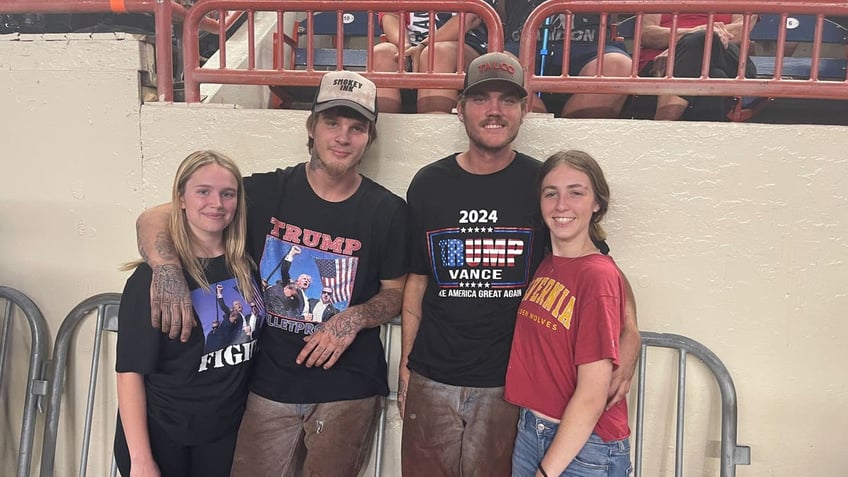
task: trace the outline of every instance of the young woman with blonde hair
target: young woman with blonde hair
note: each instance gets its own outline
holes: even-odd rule
[[[234,309],[252,309],[264,316],[264,307],[253,276],[253,263],[245,252],[246,212],[242,175],[232,160],[214,151],[198,151],[188,156],[179,166],[173,186],[169,228],[189,287],[196,323],[187,342],[172,340],[150,325],[150,304],[151,268],[140,260],[125,267],[136,270],[126,283],[120,307],[116,370],[119,406],[114,455],[124,477],[149,476],[200,477],[229,476],[237,434],[247,395],[248,366],[259,333],[253,328],[248,334],[239,323],[236,330],[231,324],[229,303]],[[261,328],[261,317],[254,327]]]

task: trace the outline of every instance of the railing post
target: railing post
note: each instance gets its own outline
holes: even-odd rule
[[[169,0],[156,0],[156,5],[154,11],[156,32],[155,33],[157,80],[157,93],[160,102],[169,102],[173,101],[173,52],[172,47],[173,37],[172,14],[172,2]]]

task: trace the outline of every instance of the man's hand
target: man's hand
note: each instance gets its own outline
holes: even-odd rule
[[[401,363],[398,373],[397,403],[397,404],[401,420],[403,419],[405,412],[405,406],[410,375],[411,374],[405,363]]]
[[[317,326],[315,333],[304,338],[306,344],[295,360],[298,365],[303,364],[308,368],[314,366],[329,369],[335,364],[353,341],[361,328],[348,309],[337,314],[330,320]]]
[[[634,368],[630,367],[620,366],[613,371],[609,391],[608,400],[605,410],[609,410],[620,401],[626,397],[630,390],[634,372]]]
[[[176,339],[179,335],[181,342],[188,342],[192,329],[195,324],[192,305],[188,287],[180,267],[171,263],[153,267],[153,273],[150,292],[151,300],[151,317],[153,326],[161,329],[162,333],[166,331],[171,339]]]
[[[727,48],[728,44],[734,39],[734,35],[728,30],[723,22],[714,22],[713,27],[713,31],[719,38],[724,48]]]
[[[289,250],[285,257],[285,261],[292,262],[295,256],[301,253],[301,249],[298,245],[293,245]]]

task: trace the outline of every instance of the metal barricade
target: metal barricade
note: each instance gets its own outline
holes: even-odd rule
[[[103,332],[118,332],[118,311],[121,295],[117,293],[103,293],[91,297],[83,301],[72,310],[63,321],[57,334],[53,355],[52,367],[50,371],[49,401],[46,415],[40,473],[40,477],[53,477],[61,405],[70,348],[77,330],[87,317],[94,313],[96,317],[94,343],[91,358],[89,380],[80,463],[80,469],[76,475],[82,477],[86,475],[93,414],[94,410],[94,402],[103,336]],[[116,466],[113,458],[110,475],[116,476]]]
[[[29,326],[31,339],[30,356],[27,377],[27,381],[16,470],[16,477],[29,477],[32,458],[32,452],[37,414],[41,396],[46,394],[47,383],[44,379],[45,366],[47,351],[47,327],[46,322],[41,312],[31,299],[19,291],[12,288],[0,286],[0,298],[6,302],[2,318],[2,331],[0,337],[0,385],[7,386],[6,375],[7,357],[10,347],[10,333],[16,308],[22,312]]]
[[[637,395],[637,411],[635,436],[635,477],[641,477],[643,444],[646,368],[647,347],[669,348],[678,350],[677,402],[675,460],[675,477],[683,477],[683,436],[684,422],[687,357],[690,353],[700,359],[714,375],[720,391],[722,407],[721,432],[720,477],[736,477],[736,465],[750,465],[750,447],[737,445],[737,397],[732,378],[728,370],[716,355],[702,344],[681,335],[649,332],[641,332],[642,344],[640,359]]]

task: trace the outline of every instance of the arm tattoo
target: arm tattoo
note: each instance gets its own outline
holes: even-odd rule
[[[141,231],[141,227],[136,223],[137,245],[138,251],[143,261],[149,263],[149,257],[145,250],[144,251],[142,236]]]
[[[369,328],[376,327],[392,319],[400,313],[402,298],[402,289],[387,289],[380,292],[365,303],[349,308],[350,313],[348,315],[352,321],[359,324],[363,328]]]
[[[177,254],[173,243],[168,233],[163,231],[157,234],[155,242],[155,247],[156,251],[162,260],[169,261],[174,261],[178,260]]]
[[[154,272],[153,277],[153,285],[158,296],[161,297],[163,303],[181,303],[184,299],[189,297],[189,291],[182,270],[179,266],[172,264],[165,264],[153,268]]]

